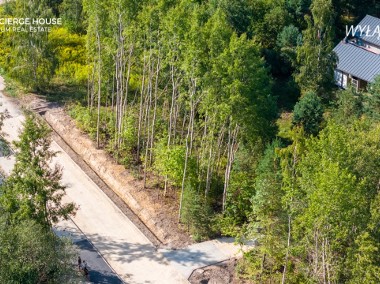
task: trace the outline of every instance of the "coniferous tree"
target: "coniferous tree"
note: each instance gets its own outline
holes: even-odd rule
[[[293,119],[292,123],[295,125],[302,126],[307,134],[312,134],[316,135],[320,129],[320,125],[323,119],[323,107],[320,99],[314,92],[309,92],[303,96],[299,102],[295,105],[293,113]]]
[[[0,204],[9,215],[11,222],[18,222],[27,219],[32,219],[41,225],[48,226],[58,221],[59,218],[67,218],[76,211],[73,203],[62,204],[65,188],[61,183],[62,169],[56,164],[52,167],[52,158],[57,154],[50,149],[50,129],[40,120],[28,114],[24,123],[24,128],[19,140],[14,143],[16,151],[16,162],[13,170],[2,187],[2,194],[0,197]]]

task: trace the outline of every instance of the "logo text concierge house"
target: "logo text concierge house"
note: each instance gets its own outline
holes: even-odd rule
[[[50,32],[52,26],[58,25],[62,25],[62,18],[0,18],[0,32]]]

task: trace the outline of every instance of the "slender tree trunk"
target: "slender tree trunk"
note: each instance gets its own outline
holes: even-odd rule
[[[204,118],[203,132],[197,157],[197,161],[198,179],[199,181],[203,180],[204,170],[203,163],[207,154],[207,145],[205,145],[208,131],[208,124],[207,126],[208,120],[208,116],[207,111]],[[203,184],[200,181],[198,184],[198,195]]]
[[[189,155],[193,154],[192,153],[193,146],[193,142],[194,138],[193,139],[194,133],[194,126],[195,108],[197,103],[199,102],[194,100],[192,105],[191,108],[191,114],[190,118],[191,124],[190,141]],[[196,79],[192,78],[192,94],[193,92],[192,97],[194,98],[196,91],[197,86],[197,82]]]
[[[118,134],[119,136],[118,128],[119,114],[120,96],[120,92],[119,67],[119,56],[118,52],[115,56],[115,78],[116,86],[115,93],[116,97],[115,104],[115,116],[114,127],[115,131],[114,135],[114,142],[113,140],[114,145],[114,149],[118,152]]]
[[[172,129],[173,131],[172,135],[172,139],[174,142],[177,137],[177,124],[179,115],[180,107],[180,103],[179,105],[178,100],[175,101],[174,113]],[[177,95],[178,97],[178,92]]]
[[[153,151],[152,150],[154,146],[155,125],[156,121],[157,105],[158,93],[159,73],[161,68],[160,63],[161,65],[160,59],[160,55],[158,55],[156,70],[155,78],[154,97],[154,101],[153,116],[152,121],[151,132],[150,147],[149,164],[152,165],[152,155]]]
[[[326,284],[326,266],[325,257],[326,253],[325,248],[325,242],[323,237],[322,246],[322,267],[323,275],[322,273],[323,279],[323,283]]]
[[[172,133],[174,132],[173,137],[175,140],[176,124],[177,104],[177,100],[178,80],[174,77],[176,77],[176,70],[173,63],[170,67],[170,77],[172,85],[172,93],[170,107],[169,117],[168,136],[167,148],[168,152],[171,144],[172,137]],[[166,196],[168,185],[168,176],[166,173],[165,177],[164,194],[164,196]]]
[[[125,128],[124,117],[127,112],[128,98],[129,83],[130,79],[131,65],[132,60],[133,46],[131,46],[130,49],[128,57],[128,62],[126,78],[125,83],[125,92],[124,90],[125,95],[124,102],[122,107],[122,111],[123,115],[122,116],[121,127],[120,131],[122,134],[125,130]],[[119,147],[124,142],[121,135],[121,138],[119,142]]]
[[[226,126],[227,125],[223,124],[219,132],[218,139],[216,147],[216,157],[215,162],[216,160],[216,166],[214,170],[213,169],[212,167],[211,171],[212,170],[215,172],[219,172],[220,163],[219,162],[221,157],[222,147],[223,142],[226,130]]]
[[[331,284],[330,278],[331,280],[330,268],[329,259],[330,261],[329,254],[330,256],[329,249],[329,242],[327,238],[325,238],[325,243],[326,259],[326,265],[327,279],[327,283],[330,284]]]
[[[314,253],[314,275],[317,276],[319,267],[319,248],[318,244],[319,240],[318,229],[316,229],[314,233],[314,240],[315,244]]]
[[[175,105],[177,93],[177,86],[175,78],[174,69],[174,65],[171,65],[171,73],[172,91],[171,102],[170,109],[169,118],[168,135],[167,146],[167,150],[168,152],[170,147],[171,141],[173,124],[173,114],[175,111]],[[166,173],[165,177],[164,190],[164,196],[166,196],[167,190],[168,180],[168,176]]]
[[[184,111],[182,125],[180,133],[180,138],[181,144],[183,144],[185,140],[186,136],[185,134],[188,132],[186,132],[187,118],[188,115],[186,107]]]
[[[213,150],[214,146],[214,132],[216,128],[215,116],[213,116],[212,121],[213,121],[212,125],[212,129],[209,136],[211,141],[209,143],[207,166],[206,179],[205,196],[207,197],[209,191],[211,187],[211,183],[213,170],[213,166],[215,163],[215,155]],[[222,140],[223,139],[219,137],[222,137],[224,132],[224,126],[220,131],[219,136],[216,147],[219,148]]]
[[[183,201],[185,185],[187,171],[188,161],[191,151],[193,130],[194,122],[193,124],[195,113],[195,98],[194,98],[196,90],[196,85],[192,84],[190,96],[190,115],[188,125],[188,129],[186,137],[186,150],[184,166],[184,167],[181,190],[180,201],[178,220],[179,221],[181,220],[182,212]],[[192,83],[196,81],[191,79]]]
[[[180,200],[179,213],[178,217],[178,221],[182,220],[181,219],[182,213],[183,200],[185,184],[187,170],[189,151],[189,140],[191,129],[190,131],[191,125],[191,118],[189,118],[188,129],[186,140],[186,149],[185,158],[183,175],[182,182]],[[190,116],[192,115],[191,113]]]
[[[90,113],[92,114],[94,102],[95,90],[95,73],[96,63],[95,58],[93,64],[92,77],[91,92],[90,103],[89,107],[90,109]]]
[[[232,166],[235,158],[235,154],[238,148],[237,137],[239,129],[239,128],[236,124],[235,129],[231,130],[231,125],[229,126],[228,135],[227,158],[227,164],[225,172],[224,188],[223,195],[223,211],[225,211],[226,207],[227,195],[230,177]]]
[[[289,257],[289,253],[291,238],[291,217],[289,213],[288,218],[288,230],[287,245],[287,249],[286,253],[285,260],[284,268],[282,276],[282,284],[285,284],[286,279],[287,267]]]
[[[211,166],[213,155],[212,156],[213,152],[212,150],[213,146],[213,140],[212,140],[209,147],[209,152],[207,164],[206,182],[205,191],[205,197],[207,197],[209,191],[211,186],[211,182],[212,174]]]
[[[124,108],[125,104],[124,99],[125,93],[124,89],[125,83],[128,79],[124,80],[125,78],[125,68],[126,64],[125,57],[125,51],[124,38],[123,33],[124,29],[122,21],[122,16],[119,12],[119,21],[117,38],[118,48],[117,56],[118,60],[118,77],[117,75],[118,81],[118,92],[117,90],[118,95],[117,114],[116,126],[115,131],[117,132],[117,136],[115,140],[116,145],[119,153],[119,149],[121,148],[122,136],[122,129],[124,117]]]
[[[141,91],[140,105],[139,112],[138,126],[137,141],[137,159],[141,158],[140,157],[140,152],[141,144],[140,146],[141,140],[141,130],[142,126],[143,110],[144,97],[145,87],[145,81],[146,63],[146,59],[144,55],[143,74],[142,76]]]
[[[90,72],[88,75],[87,90],[87,107],[90,108],[91,90],[91,85],[93,85],[93,81],[91,81]],[[93,70],[94,66],[93,66],[92,71],[93,73]]]
[[[148,78],[148,86],[147,95],[148,97],[146,101],[147,102],[145,112],[145,120],[144,124],[146,131],[145,155],[144,162],[144,188],[146,188],[147,173],[148,167],[148,157],[150,141],[150,111],[152,103],[153,83],[152,84],[153,78],[153,73],[152,50],[150,47],[150,51],[148,63],[149,68],[148,71],[149,71]]]
[[[175,73],[173,64],[171,67],[171,72],[172,92],[171,101],[169,117],[168,136],[168,141],[167,143],[168,147],[170,146],[173,126],[173,118],[175,110],[175,107],[177,95],[177,82],[175,78]]]
[[[100,146],[100,118],[101,98],[101,48],[99,31],[97,29],[96,35],[97,39],[98,55],[98,101],[97,120],[97,136],[96,134],[97,140],[97,148],[101,147]]]

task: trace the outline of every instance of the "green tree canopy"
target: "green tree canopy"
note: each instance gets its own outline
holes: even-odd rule
[[[320,125],[323,119],[323,107],[320,98],[313,92],[309,92],[304,95],[296,105],[295,105],[293,113],[293,125],[302,126],[307,134],[317,134],[320,128]]]
[[[73,283],[78,281],[74,266],[76,253],[70,243],[66,240],[61,240],[50,230],[32,220],[24,220],[17,224],[9,225],[3,215],[0,218],[0,283],[23,283],[27,284],[44,283]]]
[[[313,0],[311,7],[312,17],[306,16],[308,28],[303,31],[303,44],[297,48],[297,52],[298,72],[295,77],[303,92],[311,90],[316,92],[316,95],[328,98],[330,90],[333,85],[334,71],[336,60],[336,55],[332,52],[334,45],[334,14],[334,7],[331,0]]]

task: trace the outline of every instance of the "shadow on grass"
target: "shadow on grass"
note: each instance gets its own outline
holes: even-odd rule
[[[63,104],[74,102],[78,102],[85,103],[87,98],[87,91],[85,86],[83,85],[62,85],[56,84],[49,86],[47,89],[42,92],[39,94],[45,97],[47,101],[52,102]]]

